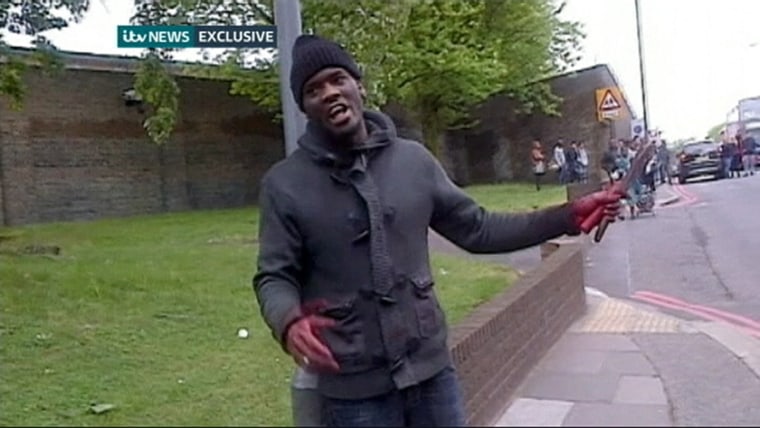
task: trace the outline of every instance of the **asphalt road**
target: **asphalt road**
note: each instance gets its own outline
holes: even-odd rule
[[[634,298],[650,303],[656,298],[662,309],[684,318],[729,317],[740,324],[752,326],[754,320],[758,333],[760,322],[760,175],[745,178],[696,182],[674,187],[684,195],[682,202],[657,209],[654,217],[646,216],[613,224],[602,243],[593,245],[588,254],[589,285],[615,297]]]
[[[634,220],[627,220],[611,225],[601,244],[590,243],[586,251],[586,284],[611,296],[641,302],[680,318],[728,322],[760,338],[760,175],[738,179],[696,182],[659,190],[657,197],[662,201],[673,193],[681,193],[681,202],[655,209],[656,216],[646,215]],[[662,380],[676,426],[756,426],[760,418],[760,408],[757,404],[760,391],[760,379],[729,350],[704,334],[683,333],[669,334],[640,332],[630,335]],[[515,253],[486,256],[467,255],[474,258],[501,262],[522,270],[530,270],[541,262],[538,248],[532,248]],[[431,245],[435,250],[458,254],[464,253],[435,234],[430,234]]]

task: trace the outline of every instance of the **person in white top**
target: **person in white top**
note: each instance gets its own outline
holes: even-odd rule
[[[580,141],[577,146],[578,156],[578,165],[579,167],[578,176],[581,183],[586,183],[588,179],[588,173],[589,161],[588,154],[583,141]]]
[[[566,167],[566,161],[564,152],[564,148],[561,140],[554,146],[553,155],[553,161],[556,166],[559,174],[560,184],[565,184],[567,174]]]

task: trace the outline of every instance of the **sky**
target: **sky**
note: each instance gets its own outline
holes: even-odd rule
[[[724,121],[739,99],[760,95],[760,0],[640,0],[644,70],[647,99],[647,117],[650,128],[660,129],[665,139],[702,138],[711,127]],[[643,114],[634,0],[568,0],[563,17],[582,23],[587,36],[583,44],[583,58],[577,69],[601,63],[608,64],[616,75],[623,91],[638,116]],[[129,0],[93,0],[91,8],[81,23],[46,35],[62,50],[118,55],[139,55],[139,51],[116,48],[116,25],[129,24],[133,2]],[[28,45],[28,39],[10,35],[6,41],[16,45]],[[190,50],[176,59],[193,60],[198,51]]]

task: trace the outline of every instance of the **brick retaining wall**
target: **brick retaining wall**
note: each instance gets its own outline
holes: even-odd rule
[[[491,425],[504,411],[510,397],[535,365],[575,320],[584,313],[586,305],[585,297],[582,247],[575,243],[562,245],[555,251],[551,252],[536,269],[522,277],[503,293],[477,308],[465,319],[451,329],[450,344],[464,392],[469,424],[473,426]]]

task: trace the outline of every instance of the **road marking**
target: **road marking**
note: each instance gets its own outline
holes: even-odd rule
[[[689,199],[694,200],[699,200],[698,196],[693,193],[684,186],[680,184],[677,184],[676,187],[677,191],[678,191],[684,196]]]
[[[654,305],[685,312],[713,321],[718,321],[727,322],[753,336],[760,338],[760,323],[750,318],[706,306],[691,303],[672,297],[657,293],[642,290],[634,293],[631,298]]]
[[[677,193],[681,198],[681,200],[675,203],[665,206],[660,207],[661,209],[672,208],[677,208],[692,205],[700,200],[700,199],[687,190],[680,184],[673,184],[671,187],[675,193]]]

